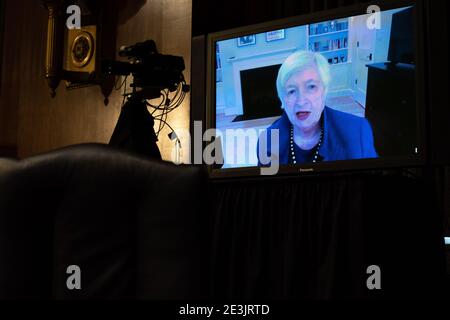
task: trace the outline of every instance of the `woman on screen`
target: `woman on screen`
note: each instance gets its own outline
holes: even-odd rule
[[[375,150],[371,126],[366,119],[329,108],[325,104],[328,88],[331,80],[329,62],[319,53],[307,51],[297,51],[289,56],[282,65],[279,70],[276,83],[278,95],[284,110],[281,118],[274,122],[264,134],[267,134],[267,151],[259,138],[257,151],[259,166],[268,165],[261,160],[260,150],[264,156],[264,151],[270,157],[279,150],[279,164],[292,164],[366,158],[376,158],[377,154]],[[270,134],[272,129],[279,129],[279,147],[270,145]]]

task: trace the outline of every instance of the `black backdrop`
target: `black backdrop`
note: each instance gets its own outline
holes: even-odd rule
[[[212,296],[216,298],[271,298],[280,299],[303,298],[383,298],[406,297],[436,297],[440,292],[445,268],[441,222],[435,206],[434,195],[426,180],[415,177],[398,174],[374,173],[342,174],[284,179],[265,179],[212,182],[214,215],[213,219],[212,282]],[[367,268],[371,265],[378,265],[381,270],[382,291],[369,291],[366,286]]]
[[[418,176],[405,176],[402,169],[392,175],[388,172],[368,173],[347,173],[306,177],[249,180],[239,179],[212,182],[211,205],[213,209],[212,278],[211,294],[217,298],[313,298],[364,297],[373,298],[438,295],[444,280],[443,234],[450,235],[450,169],[444,165],[450,163],[448,89],[448,18],[450,6],[443,1],[425,1],[427,57],[428,100],[430,105],[427,121],[428,126],[429,164],[424,170],[417,170]],[[204,73],[205,36],[209,33],[280,18],[344,6],[368,1],[336,0],[306,1],[284,0],[258,0],[215,2],[204,0],[193,0],[193,62],[192,95],[191,120],[205,120]],[[367,265],[380,265],[382,272],[382,291],[368,291],[365,282]]]

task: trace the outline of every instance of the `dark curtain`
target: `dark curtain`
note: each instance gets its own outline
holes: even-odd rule
[[[301,1],[289,0],[254,0],[240,1],[236,0],[230,1],[221,1],[193,0],[192,18],[193,22],[192,27],[192,36],[196,36],[208,33],[267,21],[320,11],[326,9],[332,9],[355,4],[368,2],[368,0],[305,0]]]
[[[298,298],[371,298],[428,297],[439,295],[445,268],[441,222],[438,210],[430,204],[434,194],[426,181],[398,175],[341,174],[323,177],[287,178],[213,182],[213,204],[215,211],[213,226],[212,293],[213,298],[283,299]],[[367,290],[366,281],[369,276],[366,272],[369,265],[378,265],[381,269],[381,291]]]
[[[436,169],[435,178],[437,197],[439,208],[443,215],[444,233],[446,237],[450,237],[450,167],[440,167]]]
[[[446,167],[445,169],[444,182],[444,187],[445,189],[443,198],[444,214],[445,235],[450,238],[450,167]]]

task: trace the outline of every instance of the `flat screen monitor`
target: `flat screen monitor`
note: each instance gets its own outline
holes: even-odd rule
[[[425,111],[421,27],[420,3],[415,1],[401,1],[384,5],[362,5],[280,20],[215,33],[208,36],[207,69],[207,129],[213,130],[210,147],[214,160],[211,166],[212,177],[260,175],[298,174],[331,170],[354,170],[391,167],[404,167],[420,165],[425,162]]]

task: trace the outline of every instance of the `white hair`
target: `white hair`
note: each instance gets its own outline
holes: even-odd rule
[[[313,66],[317,68],[322,83],[324,87],[324,94],[327,94],[329,85],[331,80],[330,69],[327,59],[321,54],[316,52],[300,50],[293,53],[284,61],[279,70],[276,83],[278,95],[283,107],[283,103],[285,94],[285,85],[289,78],[295,73],[306,69]]]

